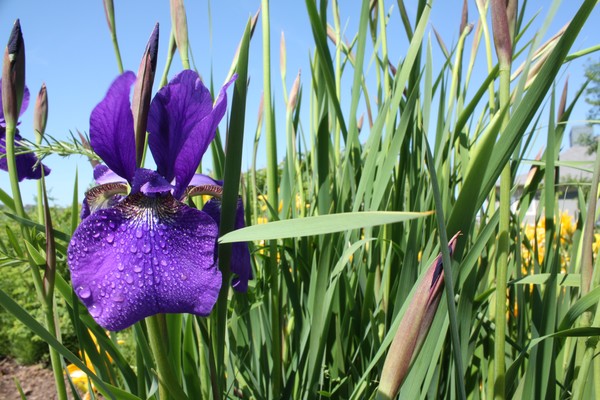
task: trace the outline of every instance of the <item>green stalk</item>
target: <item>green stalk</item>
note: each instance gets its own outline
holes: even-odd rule
[[[506,367],[505,363],[506,345],[506,317],[508,254],[510,247],[510,192],[512,184],[510,162],[510,157],[503,167],[500,178],[499,227],[497,252],[496,277],[496,296],[495,319],[496,327],[494,341],[494,399],[505,399],[505,381]],[[499,67],[499,110],[505,110],[501,125],[501,135],[504,135],[510,116],[510,74],[512,58],[512,41],[509,30],[506,3],[500,0],[492,0],[492,20],[493,36]]]
[[[157,374],[159,382],[159,400],[166,400],[173,399],[178,400],[188,399],[173,373],[173,367],[169,361],[167,348],[163,345],[168,342],[165,314],[157,314],[146,319],[147,324],[149,344],[155,359],[157,368]]]
[[[279,203],[277,190],[278,182],[276,136],[271,98],[270,26],[269,5],[269,0],[261,0],[263,36],[263,73],[264,99],[264,118],[267,153],[267,179],[268,201],[276,211]],[[277,265],[277,250],[276,241],[274,240],[269,243],[270,252],[269,269],[271,297],[270,297],[272,352],[271,356],[273,361],[271,378],[272,398],[279,398],[281,393],[282,373],[281,320],[280,312],[279,275]]]
[[[165,66],[163,72],[160,83],[161,88],[167,84],[168,80],[168,75],[176,47],[175,36],[174,30],[172,28],[170,35],[169,43],[167,53],[167,58],[165,62]]]
[[[13,198],[15,210],[18,216],[22,218],[26,217],[21,195],[20,190],[16,164],[15,149],[15,139],[16,127],[14,123],[10,123],[7,119],[6,123],[5,138],[6,158],[9,176]]]
[[[122,74],[124,70],[123,66],[119,47],[116,32],[115,33],[111,35],[112,40],[116,58],[120,74],[121,73]]]
[[[57,395],[59,400],[68,400],[64,378],[63,369],[60,353],[52,346],[49,346],[49,351],[56,389]],[[47,329],[53,336],[57,337],[57,330],[54,317],[54,310],[53,297],[43,303],[44,315]]]
[[[159,387],[158,391],[160,400],[166,400],[170,399],[169,392],[167,388],[168,381],[164,378],[170,371],[170,366],[167,357],[167,351],[164,345],[164,339],[163,332],[161,328],[161,322],[159,319],[165,317],[159,314],[147,318],[148,337],[150,346],[156,362],[159,383]]]

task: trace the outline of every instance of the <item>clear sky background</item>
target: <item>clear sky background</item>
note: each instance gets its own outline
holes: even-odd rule
[[[103,97],[118,70],[101,0],[69,1],[0,0],[0,43],[7,42],[14,20],[20,18],[26,47],[27,83],[32,95],[29,109],[21,120],[21,135],[33,140],[32,127],[33,103],[43,81],[48,87],[49,106],[48,133],[58,139],[66,140],[71,132],[88,132],[90,111]],[[260,0],[224,0],[218,1],[186,0],[186,5],[191,49],[196,68],[205,79],[213,77],[216,86],[224,81],[248,18],[259,9]],[[310,79],[309,55],[314,49],[312,36],[304,1],[274,0],[270,7],[271,21],[272,83],[275,107],[279,112],[276,124],[281,136],[285,131],[284,108],[281,78],[279,72],[279,45],[281,33],[285,33],[287,48],[287,89],[291,87],[298,70],[302,70],[302,84],[308,90]],[[149,36],[156,22],[160,23],[161,31],[156,82],[160,80],[165,61],[170,27],[169,0],[115,0],[116,25],[124,68],[136,71]],[[53,170],[47,179],[50,195],[56,205],[67,205],[71,202],[75,170],[79,172],[80,198],[92,182],[92,170],[86,158],[78,156],[66,158],[51,156],[43,161]],[[249,73],[250,81],[247,110],[247,126],[242,165],[245,171],[250,166],[257,111],[262,89],[262,34],[260,20],[251,45]],[[444,62],[432,32],[432,26],[438,30],[449,48],[457,42],[462,0],[438,0],[434,2],[428,34],[433,40],[435,71],[439,71]],[[396,65],[406,51],[407,45],[396,3],[388,0],[384,3],[392,15],[388,37],[391,61]],[[595,54],[569,63],[557,79],[557,91],[561,91],[568,73],[570,100],[584,82],[583,75],[586,61],[600,57]],[[571,51],[584,49],[600,43],[600,10],[596,7]],[[567,0],[561,3],[553,22],[547,29],[543,41],[550,37],[572,18],[580,2]],[[359,18],[359,1],[341,1],[341,20],[349,38],[354,36]],[[526,21],[539,13],[532,26],[532,32],[541,28],[552,1],[530,0],[526,14]],[[575,108],[571,118],[574,124],[583,124],[589,107],[582,99]],[[26,181],[22,186],[24,201],[29,204],[35,202],[36,184]],[[474,72],[473,82],[482,82],[485,71],[485,62],[483,58]],[[370,59],[372,49],[367,49],[366,74],[375,80],[375,70]],[[474,0],[469,0],[469,22],[476,22],[478,17]],[[0,187],[10,193],[8,176],[0,173]],[[406,6],[412,19],[416,13],[416,1],[406,1]],[[176,55],[169,77],[182,70]],[[259,153],[259,168],[265,164],[264,140]],[[285,142],[280,135],[278,142],[280,160],[283,155]],[[471,37],[466,44],[465,60],[470,55]],[[540,139],[532,149],[534,155],[544,143]],[[349,79],[344,93],[349,97],[351,88]],[[350,106],[342,103],[343,109],[347,112]]]

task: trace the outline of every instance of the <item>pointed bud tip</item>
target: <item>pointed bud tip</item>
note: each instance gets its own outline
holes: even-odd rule
[[[150,57],[154,69],[157,61],[158,48],[159,38],[159,23],[157,22],[152,32],[148,43],[148,47],[147,51]]]
[[[16,54],[20,52],[23,44],[23,39],[21,27],[19,18],[17,19],[14,24],[13,28],[11,32],[7,46],[7,50],[9,55]]]

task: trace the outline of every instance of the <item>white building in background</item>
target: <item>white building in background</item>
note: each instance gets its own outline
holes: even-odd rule
[[[569,139],[569,145],[571,146],[559,154],[559,163],[566,162],[572,165],[561,165],[557,167],[558,179],[558,184],[557,191],[559,192],[558,207],[558,212],[566,212],[577,219],[579,210],[578,201],[578,190],[581,184],[585,182],[591,182],[593,166],[597,153],[588,154],[588,146],[579,144],[579,137],[586,135],[594,136],[593,126],[589,125],[582,125],[571,128]],[[534,223],[538,212],[538,208],[544,206],[539,202],[540,194],[539,189],[537,196],[533,199],[523,222],[528,223]],[[516,176],[515,184],[518,186],[515,195],[515,200],[519,199],[528,176],[528,173]],[[516,212],[517,202],[513,203],[513,212]]]

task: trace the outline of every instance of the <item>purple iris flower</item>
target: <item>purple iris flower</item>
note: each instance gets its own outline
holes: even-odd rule
[[[50,169],[46,166],[40,163],[38,159],[34,154],[29,152],[16,155],[17,176],[19,181],[26,179],[40,179],[43,170],[44,176],[50,174]],[[1,79],[0,82],[0,169],[8,171],[8,166],[6,156],[6,136],[5,127],[6,127],[2,103],[2,98]],[[23,95],[23,100],[19,116],[22,115],[28,106],[30,94],[28,89],[25,87]],[[22,137],[16,131],[15,136],[15,141],[18,142],[22,140]],[[16,143],[14,148],[17,152],[23,149],[23,147]]]
[[[222,278],[217,266],[216,247],[220,214],[220,201],[212,200],[207,203],[208,213],[191,207],[182,202],[188,196],[207,193],[221,195],[221,183],[195,172],[225,112],[227,103],[226,90],[235,77],[222,88],[214,104],[210,94],[195,72],[187,70],[180,73],[156,94],[150,106],[148,117],[148,144],[157,166],[157,171],[137,167],[133,119],[129,97],[136,75],[127,71],[114,81],[105,97],[92,112],[90,119],[90,145],[106,164],[97,166],[93,174],[99,185],[87,192],[82,222],[73,235],[67,252],[74,290],[99,325],[111,330],[121,330],[146,317],[159,313],[189,313],[204,316],[210,313],[218,297]],[[251,275],[250,259],[247,244],[233,248],[231,270],[238,275],[233,284],[236,290],[245,290]],[[243,227],[243,210],[240,202],[238,211],[242,217],[236,221],[236,227]]]

